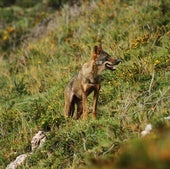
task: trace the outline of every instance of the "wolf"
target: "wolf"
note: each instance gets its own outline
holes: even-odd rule
[[[99,94],[99,93],[101,86],[101,72],[104,70],[109,70],[113,71],[116,69],[116,65],[117,65],[122,61],[119,59],[114,58],[102,49],[102,45],[101,44],[97,46],[94,46],[92,54],[92,56],[89,62],[84,63],[79,72],[76,76],[72,78],[65,89],[64,94],[65,103],[64,110],[64,116],[67,117],[73,117],[77,119],[81,118],[86,119],[88,118],[88,98],[89,94],[94,93],[93,100],[92,117],[95,118],[97,117],[97,105]],[[78,113],[74,114],[76,108]]]

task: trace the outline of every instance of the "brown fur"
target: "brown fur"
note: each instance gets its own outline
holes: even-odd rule
[[[77,105],[77,113],[75,117],[77,119],[79,119],[83,115],[83,119],[87,119],[88,115],[88,103],[87,105],[88,98],[87,100],[88,95],[92,92],[94,92],[93,101],[93,106],[92,115],[95,119],[96,118],[97,112],[97,103],[101,84],[101,80],[100,75],[102,71],[106,69],[115,70],[114,66],[120,63],[120,60],[111,57],[109,54],[102,50],[102,46],[100,44],[99,46],[95,46],[93,51],[92,58],[90,61],[85,63],[82,67],[77,76],[73,77],[66,88],[64,93],[65,99],[64,116],[67,117],[74,117],[75,105]]]

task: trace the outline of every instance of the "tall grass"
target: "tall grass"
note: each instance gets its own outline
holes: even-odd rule
[[[17,48],[6,57],[6,52],[2,55],[0,65],[0,146],[0,166],[3,168],[18,155],[30,151],[30,141],[34,134],[39,130],[44,130],[47,132],[48,140],[43,149],[36,152],[27,160],[23,168],[87,168],[97,161],[98,164],[101,158],[103,162],[105,157],[109,162],[109,155],[117,159],[118,152],[123,143],[133,138],[137,138],[144,127],[147,123],[151,122],[158,128],[163,124],[169,125],[161,119],[170,114],[169,109],[170,57],[169,42],[170,26],[168,1],[117,1],[105,0],[103,1],[97,1],[85,2],[80,6],[71,7],[66,5],[60,10],[53,14],[47,28],[40,37],[25,41],[21,47]],[[116,58],[121,58],[123,62],[115,72],[103,71],[103,79],[98,108],[99,114],[97,120],[91,120],[90,113],[88,121],[65,120],[62,113],[64,104],[63,91],[70,78],[76,74],[84,62],[90,59],[93,46],[101,41],[105,50]],[[124,156],[123,154],[119,162],[123,164]],[[40,31],[38,26],[35,30]]]

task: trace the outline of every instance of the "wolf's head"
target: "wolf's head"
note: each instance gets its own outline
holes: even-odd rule
[[[103,50],[101,45],[97,46],[94,46],[93,53],[93,55],[92,56],[94,61],[94,65],[98,71],[98,73],[99,73],[104,70],[107,69],[112,70],[112,71],[116,69],[116,65],[117,65],[122,61],[119,59],[113,58],[113,57]]]

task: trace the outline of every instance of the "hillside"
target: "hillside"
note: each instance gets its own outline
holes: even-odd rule
[[[33,136],[40,130],[46,131],[47,141],[43,147],[32,154],[20,168],[40,169],[53,168],[76,168],[80,169],[97,168],[119,169],[140,168],[168,169],[170,162],[170,134],[170,122],[164,118],[170,116],[170,4],[168,0],[159,0],[149,1],[145,0],[127,1],[97,0],[95,1],[81,1],[81,3],[71,5],[66,3],[62,7],[53,9],[49,4],[40,3],[32,4],[28,7],[18,6],[17,4],[0,9],[1,16],[0,31],[0,150],[0,168],[4,168],[19,155],[31,151],[30,143]],[[101,42],[104,49],[113,56],[123,60],[114,72],[106,71],[102,74],[102,85],[99,98],[98,109],[98,118],[94,121],[89,113],[89,120],[64,119],[63,115],[64,99],[64,89],[68,82],[78,71],[83,63],[90,59],[93,46]],[[141,138],[141,132],[149,122],[153,125],[153,131],[145,138]],[[93,97],[89,97],[90,103]]]

